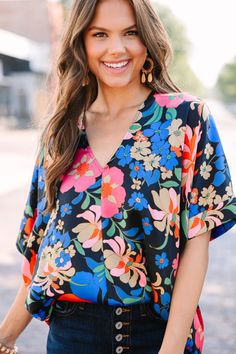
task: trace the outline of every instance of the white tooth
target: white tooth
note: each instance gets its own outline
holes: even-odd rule
[[[128,61],[124,62],[122,62],[118,64],[113,64],[104,62],[105,65],[109,67],[118,68],[120,68],[126,65],[127,65]]]

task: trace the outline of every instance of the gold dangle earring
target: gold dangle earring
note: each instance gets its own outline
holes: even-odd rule
[[[146,83],[146,78],[149,83],[151,83],[153,81],[153,77],[152,72],[154,67],[154,63],[152,59],[149,57],[147,57],[145,63],[144,62],[144,66],[147,61],[149,65],[149,68],[147,69],[146,70],[143,66],[142,70],[141,81],[143,84]],[[147,74],[147,78],[146,76]]]
[[[90,81],[88,74],[89,72],[88,70],[84,79],[83,77],[82,84],[83,88],[84,86],[89,85]]]

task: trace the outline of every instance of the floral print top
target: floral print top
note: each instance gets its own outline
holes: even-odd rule
[[[17,241],[17,248],[24,255],[23,270],[23,277],[28,289],[26,307],[33,316],[49,323],[54,300],[82,301],[124,306],[153,300],[155,310],[164,320],[168,319],[171,298],[180,255],[188,241],[210,229],[212,241],[231,228],[236,223],[236,200],[233,195],[230,173],[214,120],[207,106],[202,100],[187,93],[176,93],[162,94],[152,91],[140,107],[136,119],[131,125],[119,147],[104,168],[97,161],[86,139],[86,130],[82,134],[71,166],[62,177],[56,194],[56,206],[50,215],[43,214],[46,203],[44,189],[45,172],[48,164],[41,151],[37,157],[28,198]],[[204,327],[200,310],[198,305],[186,345],[186,353],[198,354],[202,352]]]

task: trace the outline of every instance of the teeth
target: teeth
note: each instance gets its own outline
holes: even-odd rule
[[[115,64],[108,63],[104,62],[105,65],[109,67],[116,68],[120,68],[125,66],[126,64],[127,66],[128,61],[123,61],[125,62],[122,62]]]

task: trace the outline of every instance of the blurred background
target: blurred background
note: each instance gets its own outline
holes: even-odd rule
[[[37,144],[40,132],[40,124],[47,110],[49,93],[55,88],[51,73],[55,65],[63,26],[72,2],[68,0],[0,0],[0,161],[1,165],[0,184],[0,217],[1,237],[0,260],[0,322],[13,300],[20,280],[21,257],[15,249],[15,242],[27,195],[36,154]],[[235,40],[236,26],[235,16],[236,4],[234,0],[225,0],[224,3],[201,0],[194,2],[186,0],[159,0],[152,3],[163,22],[171,38],[174,51],[174,59],[170,68],[173,79],[182,90],[201,97],[208,103],[216,122],[230,167],[234,186],[236,190],[236,138],[236,44]],[[236,326],[236,279],[234,271],[236,264],[236,231],[234,227],[224,236],[210,245],[210,263],[200,303],[205,321],[205,341],[204,354],[231,354],[235,352],[236,344],[235,330]],[[34,319],[19,340],[21,353],[42,354],[46,353],[45,346],[48,327],[43,323]]]

